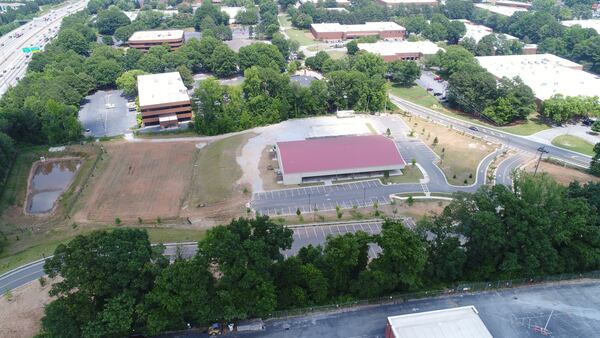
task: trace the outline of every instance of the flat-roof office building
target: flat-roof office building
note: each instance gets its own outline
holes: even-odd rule
[[[341,40],[363,37],[361,36],[378,36],[382,39],[391,39],[396,40],[404,38],[406,32],[405,28],[393,22],[366,22],[365,24],[345,25],[337,23],[327,23],[311,24],[310,30],[315,39],[320,40]]]
[[[170,127],[177,126],[179,122],[182,122],[191,120],[192,114],[191,101],[187,90],[178,71],[168,73],[144,75],[137,76],[139,98],[139,102],[142,118],[142,122],[144,126],[160,125],[162,127]]]
[[[408,41],[379,41],[375,43],[358,43],[358,49],[379,55],[383,58],[385,62],[390,62],[398,60],[409,60],[416,61],[421,60],[424,56],[436,54],[438,50],[443,50],[435,44],[429,41],[418,41],[414,42]]]
[[[129,38],[128,43],[129,47],[138,49],[144,52],[148,51],[151,47],[155,46],[168,45],[171,50],[177,49],[183,45],[184,41],[184,30],[157,30],[155,31],[140,31],[136,32]]]

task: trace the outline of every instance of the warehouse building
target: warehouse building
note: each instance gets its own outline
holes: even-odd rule
[[[393,22],[367,22],[364,24],[348,25],[344,25],[337,23],[329,23],[311,24],[310,30],[316,40],[336,40],[338,41],[366,36],[378,36],[382,39],[400,40],[404,38],[406,32],[405,28]]]
[[[476,24],[468,20],[463,19],[453,20],[461,22],[465,25],[466,30],[465,34],[461,40],[465,38],[471,38],[477,42],[478,42],[484,37],[491,34],[495,34],[492,29],[486,26],[482,25]],[[515,37],[507,34],[496,34],[498,36],[502,35],[508,40],[519,40]]]
[[[182,122],[191,120],[192,114],[191,102],[187,90],[178,71],[168,73],[144,75],[139,75],[137,79],[139,98],[139,102],[142,118],[142,122],[144,126],[148,126],[159,125],[164,128],[177,126],[179,122]]]
[[[156,30],[154,31],[140,31],[136,32],[129,38],[128,43],[129,47],[138,49],[146,53],[152,46],[159,46],[164,44],[168,45],[170,49],[174,50],[182,46],[184,42],[184,30]]]
[[[527,11],[527,9],[525,8],[509,6],[504,6],[496,5],[489,3],[474,3],[475,7],[482,9],[488,10],[490,12],[504,16],[511,16],[515,13],[523,11]]]
[[[583,71],[581,65],[576,63],[551,54],[536,54],[534,55],[522,55],[488,56],[476,57],[480,65],[497,78],[508,77],[506,78],[520,77],[526,85],[530,86],[539,102],[545,100],[556,94],[561,94],[565,96],[600,96],[600,78],[596,75]]]
[[[426,5],[427,5],[431,6],[439,4],[437,0],[377,0],[377,2],[388,7],[405,6]]]
[[[339,7],[346,7],[351,5],[350,0],[335,0],[336,6]],[[316,4],[320,1],[323,1],[321,0],[301,0],[299,1],[301,4],[310,3]]]
[[[491,334],[479,316],[478,312],[474,306],[461,307],[441,310],[424,312],[388,317],[385,332],[385,338],[492,338]]]
[[[284,184],[299,184],[308,178],[333,178],[341,176],[357,174],[374,174],[399,171],[404,168],[406,164],[394,141],[382,135],[363,135],[359,136],[340,136],[317,138],[295,141],[277,142],[276,149],[279,166]]]
[[[429,41],[418,41],[414,42],[408,41],[379,41],[375,43],[359,43],[357,48],[375,54],[380,55],[386,62],[390,62],[398,60],[412,60],[416,61],[421,60],[424,56],[433,55],[442,49],[435,44]]]
[[[577,25],[581,26],[583,28],[594,29],[599,35],[600,33],[600,19],[590,19],[586,20],[574,20],[562,21],[563,26],[571,27]]]

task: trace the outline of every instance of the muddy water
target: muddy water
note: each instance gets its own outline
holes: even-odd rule
[[[59,197],[66,189],[72,181],[74,176],[82,163],[78,160],[65,160],[63,161],[56,161],[41,163],[38,164],[29,185],[30,189],[28,201],[27,212],[32,213],[45,213],[51,211]]]

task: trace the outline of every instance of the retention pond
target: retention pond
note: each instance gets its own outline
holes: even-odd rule
[[[26,211],[31,214],[43,214],[52,211],[59,197],[68,187],[71,183],[81,164],[80,159],[59,159],[36,162],[33,167],[30,176],[29,186]]]

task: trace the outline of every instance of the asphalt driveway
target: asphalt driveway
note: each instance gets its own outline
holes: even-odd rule
[[[122,94],[121,90],[110,90],[108,91],[98,91],[93,94],[86,97],[85,101],[80,110],[78,116],[83,128],[91,130],[86,135],[97,137],[114,136],[121,135],[127,132],[137,124],[135,111],[129,111],[127,107],[127,100]]]

